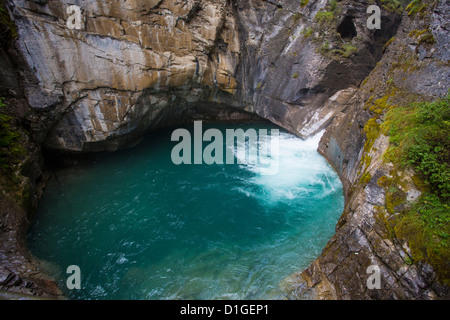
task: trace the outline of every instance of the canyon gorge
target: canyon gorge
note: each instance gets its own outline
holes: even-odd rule
[[[415,259],[407,240],[392,231],[391,221],[420,197],[421,191],[411,170],[399,170],[384,156],[390,145],[389,137],[379,129],[391,107],[431,101],[447,96],[449,87],[449,26],[450,6],[447,1],[412,1],[414,5],[384,0],[363,1],[291,0],[85,0],[17,0],[1,2],[0,92],[19,146],[9,154],[10,169],[1,177],[0,214],[0,288],[4,297],[17,294],[45,298],[63,298],[63,294],[52,279],[42,271],[37,260],[29,254],[25,241],[27,230],[50,175],[46,163],[52,158],[60,156],[70,163],[72,158],[98,152],[113,152],[138,143],[143,136],[169,126],[189,123],[195,120],[236,122],[263,118],[303,139],[325,130],[318,149],[338,174],[344,187],[345,209],[336,227],[336,232],[320,255],[306,270],[300,270],[282,282],[288,299],[436,299],[449,297],[448,280],[449,260],[437,267],[425,259]],[[374,291],[367,288],[367,268],[372,265],[380,266],[382,288]],[[367,25],[369,4],[376,4],[382,9],[381,29],[369,29]],[[68,29],[69,5],[81,7],[81,29]],[[402,199],[392,204],[391,185],[381,183],[393,177]]]

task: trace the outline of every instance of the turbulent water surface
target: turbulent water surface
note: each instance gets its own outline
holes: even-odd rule
[[[73,299],[281,299],[284,295],[279,283],[293,272],[303,269],[317,257],[332,235],[344,203],[342,186],[335,172],[316,151],[320,135],[303,141],[281,130],[279,137],[272,136],[279,144],[279,169],[276,175],[266,175],[259,166],[244,165],[174,165],[171,160],[171,151],[179,143],[170,141],[173,130],[165,130],[151,135],[136,147],[111,154],[99,154],[92,161],[73,168],[57,171],[48,185],[29,233],[28,244],[32,253],[44,261],[48,272],[55,276],[67,296]],[[71,265],[78,265],[81,271],[81,290],[68,290],[66,286],[66,268]],[[205,130],[212,127],[220,129],[225,135],[225,129],[277,129],[271,125],[263,124],[232,125],[228,124],[203,125]]]

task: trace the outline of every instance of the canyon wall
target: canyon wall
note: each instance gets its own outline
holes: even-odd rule
[[[448,17],[444,1],[425,18],[412,18],[405,14],[399,30],[402,15],[394,9],[383,6],[385,1],[372,1],[383,7],[381,30],[367,29],[367,1],[332,2],[324,0],[297,1],[241,0],[133,0],[119,1],[19,0],[5,2],[14,26],[8,49],[2,49],[5,65],[0,72],[4,94],[14,110],[9,109],[30,141],[25,148],[37,151],[16,167],[32,194],[28,208],[3,196],[2,216],[18,219],[21,231],[17,233],[18,223],[4,222],[2,231],[10,230],[10,241],[2,247],[3,287],[10,291],[47,296],[59,294],[39,271],[39,267],[27,253],[23,241],[30,213],[35,207],[46,178],[39,153],[41,148],[68,153],[84,153],[115,150],[133,143],[149,130],[198,118],[242,119],[254,114],[271,121],[301,137],[306,137],[328,127],[320,149],[340,174],[346,190],[347,206],[333,238],[320,258],[302,274],[294,275],[285,282],[291,298],[430,298],[445,295],[445,287],[440,288],[430,265],[407,265],[400,260],[408,252],[406,243],[391,242],[383,233],[383,224],[376,219],[373,206],[384,206],[383,190],[374,182],[364,185],[360,183],[361,176],[368,170],[376,176],[387,170],[380,159],[387,142],[385,136],[378,139],[371,163],[361,168],[366,138],[363,127],[372,114],[363,107],[371,95],[382,95],[391,76],[396,85],[428,97],[443,96],[448,87],[446,22]],[[400,59],[405,49],[415,53],[422,62],[423,72],[404,75],[390,74],[390,65]],[[383,276],[391,286],[375,293],[365,290],[367,262],[383,265]],[[438,41],[430,48],[410,43],[409,31],[424,27],[429,24]],[[68,23],[73,13],[69,5],[78,5],[81,9],[81,28],[73,29]],[[22,170],[26,163],[35,165],[32,170]]]
[[[387,12],[385,34],[366,29],[366,5],[364,1],[348,1],[339,14],[350,19],[349,40],[355,53],[350,58],[338,53],[341,34],[329,27],[339,28],[337,16],[330,25],[321,26],[314,18],[317,12],[325,7],[327,1],[309,1],[308,5],[302,7],[295,1],[272,2],[268,1],[174,1],[106,1],[21,1],[13,1],[9,5],[18,33],[17,48],[25,61],[21,73],[25,81],[25,90],[32,112],[27,116],[35,137],[48,148],[77,152],[114,150],[128,144],[148,130],[168,122],[174,123],[176,118],[186,118],[186,113],[199,105],[224,105],[255,113],[305,137],[325,127],[339,110],[335,101],[348,99],[349,93],[366,77],[381,55],[380,46],[394,34],[399,17]],[[66,12],[71,4],[80,5],[82,22],[80,29],[69,29],[71,12]],[[325,54],[316,49],[324,38],[330,39]],[[315,29],[312,35],[304,31]]]
[[[408,242],[397,237],[393,231],[392,223],[402,210],[414,203],[421,194],[411,170],[400,171],[384,156],[389,146],[389,138],[380,131],[369,138],[371,131],[369,120],[382,126],[388,109],[423,101],[432,101],[449,93],[449,25],[450,9],[444,1],[428,4],[420,14],[405,13],[397,34],[384,49],[383,58],[347,104],[348,108],[337,116],[324,135],[319,150],[330,162],[340,175],[346,190],[347,204],[336,229],[336,235],[331,239],[319,258],[306,270],[286,280],[286,285],[290,290],[292,299],[449,299],[450,290],[438,277],[432,266],[423,260],[415,261]],[[381,289],[369,289],[367,281],[374,272],[367,269],[371,266],[378,266],[380,273]],[[400,191],[404,197],[399,203],[392,203],[391,188]],[[433,38],[431,42],[417,36],[419,31]],[[395,183],[388,186],[383,184],[383,180],[395,177]],[[450,268],[447,260],[445,268]]]

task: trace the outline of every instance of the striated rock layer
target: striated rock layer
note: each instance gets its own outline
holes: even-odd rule
[[[321,37],[331,37],[338,44],[337,32],[318,26],[314,18],[317,12],[325,7],[327,1],[309,1],[307,6],[301,7],[297,1],[281,1],[277,4],[267,1],[164,0],[160,1],[135,0],[131,1],[31,1],[21,0],[12,2],[9,7],[15,22],[19,39],[17,46],[27,65],[21,70],[25,81],[26,95],[33,112],[29,117],[36,137],[49,148],[77,152],[112,150],[128,144],[148,130],[183,117],[194,106],[201,104],[217,105],[221,104],[256,113],[302,136],[309,136],[326,126],[338,110],[335,99],[348,99],[348,88],[359,84],[368,74],[380,57],[380,41],[387,41],[393,34],[398,18],[387,12],[386,19],[392,28],[386,28],[386,34],[374,32],[365,27],[367,15],[365,1],[347,1],[340,14],[342,18],[350,17],[357,36],[354,42],[356,52],[351,59],[335,59],[316,50]],[[66,10],[71,3],[81,6],[83,23],[80,30],[67,28],[68,14]],[[320,37],[305,35],[305,30],[316,26]]]
[[[39,268],[28,255],[23,244],[29,216],[35,207],[45,180],[40,154],[40,147],[67,153],[86,153],[98,151],[113,151],[134,143],[149,130],[194,119],[247,119],[257,115],[285,128],[301,137],[306,137],[328,127],[320,149],[341,176],[346,190],[347,206],[333,238],[319,259],[302,274],[294,275],[285,282],[292,298],[431,298],[445,295],[446,289],[437,282],[432,268],[424,264],[406,264],[407,244],[387,237],[385,224],[376,213],[385,205],[384,192],[374,178],[389,172],[389,165],[380,160],[389,142],[385,136],[378,137],[372,150],[364,150],[366,139],[363,127],[372,116],[364,107],[370,96],[386,94],[386,83],[391,82],[408,92],[414,92],[427,98],[445,95],[448,85],[448,36],[447,31],[448,9],[443,0],[424,18],[403,16],[403,23],[398,30],[402,17],[393,10],[382,9],[382,30],[367,29],[367,2],[345,0],[337,2],[322,0],[299,1],[239,0],[86,0],[16,0],[5,2],[14,24],[15,37],[2,51],[1,88],[24,135],[32,137],[26,149],[36,150],[35,157],[29,157],[16,168],[34,198],[27,207],[4,193],[1,203],[2,235],[9,234],[9,240],[2,245],[1,289],[46,296],[59,295],[49,284],[42,284]],[[385,288],[368,292],[366,285],[366,267],[373,264],[381,265]],[[411,29],[430,28],[437,41],[431,46],[424,47],[412,42],[409,36]],[[404,52],[418,57],[420,68],[414,68],[414,73],[391,69],[391,63],[405,59]],[[81,7],[82,24],[80,30],[67,27],[69,4]],[[373,178],[366,186],[360,182],[362,175],[369,172]],[[35,170],[22,170],[24,162],[36,164]],[[326,13],[326,18],[319,18],[318,11]],[[395,41],[384,47],[395,34]],[[370,163],[361,160],[366,158],[370,152]],[[381,6],[387,1],[374,1]]]
[[[182,112],[176,105],[187,105],[202,102],[221,102],[221,93],[233,92],[236,88],[235,74],[240,46],[232,10],[224,1],[136,1],[75,1],[81,7],[83,22],[81,30],[69,30],[66,24],[69,15],[66,10],[73,1],[46,1],[42,4],[29,1],[15,1],[11,6],[20,41],[16,42],[29,68],[25,70],[26,92],[31,108],[38,110],[36,132],[48,148],[70,151],[92,151],[113,150],[129,143],[167,116],[174,118],[173,112]]]

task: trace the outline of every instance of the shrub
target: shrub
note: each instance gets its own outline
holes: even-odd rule
[[[404,239],[407,239],[412,252],[413,259],[417,261],[424,260],[431,264],[434,268],[441,280],[448,285],[450,285],[450,209],[449,203],[444,203],[440,198],[431,193],[425,193],[410,210],[406,212],[394,228],[396,235]]]
[[[390,109],[386,116],[386,120],[382,126],[383,131],[390,136],[389,160],[398,168],[412,167],[416,173],[414,181],[423,193],[416,203],[396,218],[395,232],[397,236],[407,240],[412,251],[413,259],[417,261],[424,260],[433,266],[441,280],[450,285],[450,145],[450,93],[447,97],[431,102],[425,102],[407,106],[396,106]]]
[[[306,38],[307,38],[313,35],[314,30],[312,29],[314,28],[308,28],[304,30],[303,33],[305,37]]]
[[[16,28],[14,22],[12,22],[6,9],[4,6],[4,1],[0,1],[0,30],[2,34],[2,38],[6,35],[16,38],[18,36]]]
[[[5,105],[3,102],[4,98],[0,98],[0,169],[5,170],[9,167],[9,160],[10,156],[21,152],[22,150],[20,146],[18,146],[17,142],[20,135],[12,131],[10,124],[11,117],[6,115],[1,112]]]
[[[348,58],[354,53],[358,51],[357,47],[354,46],[346,43],[346,44],[341,45],[341,49],[336,49],[332,51],[335,54]]]
[[[408,13],[408,15],[413,16],[424,11],[426,8],[426,4],[421,0],[414,0],[407,6],[406,10]]]
[[[444,99],[436,101],[432,103],[422,103],[417,106],[417,113],[415,119],[416,130],[414,137],[416,144],[409,147],[406,153],[406,162],[414,167],[416,171],[424,177],[426,182],[434,192],[444,199],[450,199],[450,135],[450,95]]]
[[[307,6],[307,5],[309,2],[309,0],[301,0],[300,4],[302,8],[306,6]]]
[[[381,0],[382,6],[387,10],[392,12],[396,12],[401,13],[403,9],[402,4],[397,0]]]
[[[327,24],[331,22],[334,18],[334,12],[326,11],[318,11],[315,17],[319,24]]]

